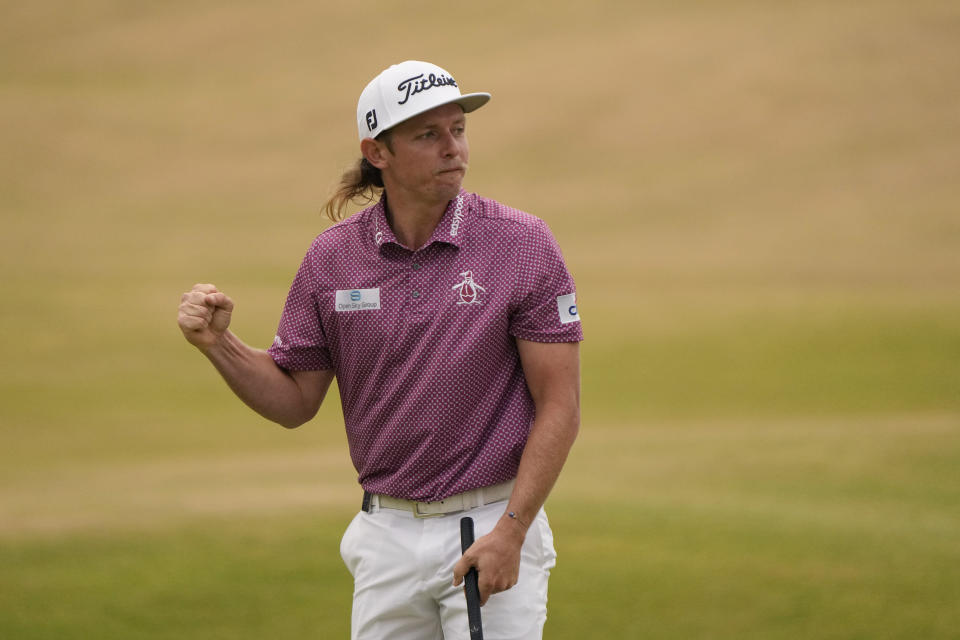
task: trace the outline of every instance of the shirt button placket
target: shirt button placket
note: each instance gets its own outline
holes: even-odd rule
[[[419,303],[423,298],[423,294],[421,272],[422,266],[419,256],[415,254],[410,266],[411,270],[410,285],[409,295],[411,308],[412,313],[419,315],[421,312],[422,304]]]

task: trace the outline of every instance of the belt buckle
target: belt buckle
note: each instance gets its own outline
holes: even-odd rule
[[[420,511],[420,504],[429,504],[431,503],[418,502],[414,502],[412,509],[415,518],[424,519],[438,517],[442,517],[447,514],[442,512],[438,513],[425,513]]]

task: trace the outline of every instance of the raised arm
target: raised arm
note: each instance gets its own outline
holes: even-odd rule
[[[234,305],[230,298],[210,284],[198,284],[182,295],[178,316],[178,323],[187,341],[197,347],[213,364],[236,395],[259,414],[288,428],[297,427],[311,419],[319,409],[334,376],[333,370],[288,372],[277,365],[266,351],[252,348],[244,343],[228,329]]]

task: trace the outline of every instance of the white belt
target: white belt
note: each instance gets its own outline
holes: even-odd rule
[[[448,497],[438,501],[424,502],[396,498],[385,495],[364,493],[363,510],[369,512],[375,507],[406,511],[412,512],[415,517],[421,518],[441,516],[464,511],[489,504],[509,499],[514,485],[514,480],[495,485],[474,489]]]

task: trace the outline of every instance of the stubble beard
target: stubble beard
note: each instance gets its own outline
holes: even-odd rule
[[[455,175],[459,178],[453,183],[448,183],[444,182],[439,185],[438,192],[439,199],[448,202],[457,196],[462,188],[462,184],[466,174],[467,168],[467,163],[461,163],[460,168],[463,172],[448,174],[444,172],[440,172],[439,176]]]

